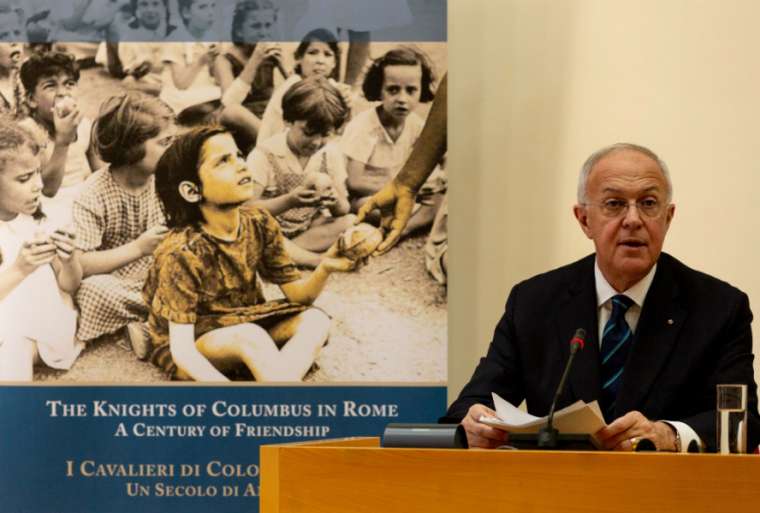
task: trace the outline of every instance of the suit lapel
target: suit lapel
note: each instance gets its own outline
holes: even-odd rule
[[[621,415],[633,410],[641,410],[648,393],[672,352],[675,345],[678,333],[685,320],[687,314],[686,310],[677,300],[678,288],[672,273],[669,256],[662,253],[651,287],[647,294],[638,324],[629,356],[625,367],[623,379],[616,403],[616,415]]]
[[[596,301],[596,290],[594,278],[594,254],[580,262],[576,278],[567,289],[565,301],[560,308],[557,316],[556,341],[558,345],[556,354],[561,355],[563,369],[569,355],[569,342],[577,328],[583,328],[586,332],[586,341],[584,349],[576,354],[573,366],[568,377],[569,387],[575,399],[582,399],[588,402],[598,398],[600,394],[600,381],[598,327]]]

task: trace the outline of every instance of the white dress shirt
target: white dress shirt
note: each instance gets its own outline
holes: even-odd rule
[[[652,283],[656,270],[656,263],[645,277],[625,291],[621,293],[615,290],[604,277],[596,261],[594,270],[597,301],[598,327],[598,339],[601,348],[603,330],[611,315],[612,309],[612,297],[618,294],[622,294],[630,298],[634,302],[625,314],[625,319],[631,329],[631,333],[635,333],[647,293]],[[691,441],[696,441],[700,447],[704,446],[696,432],[690,426],[683,422],[660,419],[674,428],[680,437],[681,441],[681,452],[686,452]]]

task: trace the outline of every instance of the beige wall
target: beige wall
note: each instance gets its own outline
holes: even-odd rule
[[[449,100],[451,208],[449,396],[454,398],[485,351],[509,290],[517,281],[581,257],[593,250],[572,217],[578,167],[593,150],[613,142],[626,141],[648,145],[670,165],[678,209],[664,248],[688,264],[730,282],[748,293],[756,314],[760,314],[760,235],[760,48],[760,3],[752,1],[646,0],[450,0],[449,5],[450,96]]]

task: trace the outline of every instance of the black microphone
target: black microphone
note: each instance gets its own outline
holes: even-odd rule
[[[584,349],[586,332],[583,328],[578,328],[570,342],[570,355],[566,365],[557,389],[548,414],[546,426],[539,430],[537,442],[539,448],[556,448],[558,444],[558,437],[559,433],[557,429],[553,428],[553,419],[557,401],[563,390],[565,382],[573,361],[575,355],[579,349]]]

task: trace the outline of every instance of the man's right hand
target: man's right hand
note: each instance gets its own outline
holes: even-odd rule
[[[496,417],[495,411],[481,404],[474,404],[469,409],[466,416],[461,423],[466,431],[469,447],[491,448],[495,448],[506,443],[508,439],[508,435],[504,430],[497,429],[482,423],[479,420],[481,416],[489,416]]]

